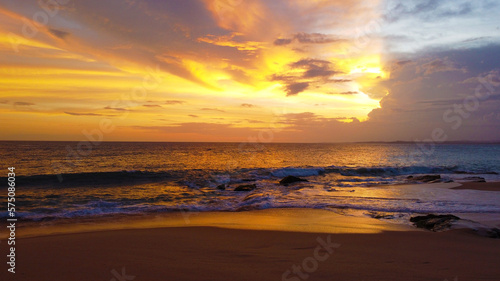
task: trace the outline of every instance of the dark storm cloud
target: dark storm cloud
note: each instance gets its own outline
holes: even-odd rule
[[[444,129],[449,140],[500,140],[500,120],[496,119],[498,108],[500,108],[500,57],[492,55],[500,52],[500,45],[491,45],[471,49],[445,50],[423,53],[419,57],[413,56],[412,63],[407,63],[391,72],[391,78],[381,83],[389,93],[380,102],[381,107],[372,111],[369,115],[369,120],[365,122],[367,126],[377,128],[378,124],[385,124],[386,128],[379,128],[380,132],[385,131],[393,136],[403,139],[404,135],[409,141],[412,137],[423,136],[428,137],[434,129],[438,127]],[[412,124],[411,129],[407,128],[408,124]],[[387,130],[391,125],[394,130]]]

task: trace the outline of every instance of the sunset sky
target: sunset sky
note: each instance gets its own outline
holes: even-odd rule
[[[111,1],[41,0],[12,1],[0,0],[0,140],[85,140],[88,134],[106,141],[205,141],[318,142],[422,140],[432,138],[437,130],[449,140],[500,141],[500,1],[462,1],[290,0],[119,0]]]

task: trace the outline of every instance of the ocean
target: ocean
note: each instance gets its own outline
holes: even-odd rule
[[[291,144],[259,143],[147,143],[112,142],[93,143],[87,142],[5,142],[0,142],[0,152],[3,170],[2,181],[7,182],[8,167],[16,167],[16,203],[17,217],[27,222],[85,219],[119,216],[177,212],[228,211],[232,212],[273,208],[308,208],[323,209],[344,214],[363,215],[381,218],[404,218],[417,213],[477,213],[500,214],[500,196],[497,192],[470,190],[454,190],[437,186],[421,185],[420,175],[440,175],[434,182],[464,182],[480,177],[488,181],[500,181],[500,144],[439,144],[423,146],[410,143]],[[285,186],[278,184],[282,178],[290,175],[308,180]],[[253,191],[233,191],[240,185],[256,185]],[[5,209],[0,214],[4,219],[8,215]]]

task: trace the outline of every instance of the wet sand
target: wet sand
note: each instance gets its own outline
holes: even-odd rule
[[[374,219],[343,216],[326,211],[292,209],[288,210],[267,210],[254,212],[197,214],[190,217],[189,224],[173,224],[167,227],[97,231],[84,233],[59,234],[36,237],[19,237],[16,246],[16,274],[8,273],[5,262],[0,275],[0,280],[87,280],[264,280],[439,280],[500,280],[500,240],[477,236],[466,230],[456,230],[440,233],[435,233],[383,222]],[[0,245],[1,253],[7,253],[5,239]],[[230,224],[240,224],[234,228]]]
[[[500,182],[468,182],[464,183],[461,183],[461,186],[454,187],[451,189],[464,189],[473,190],[492,191],[500,191]]]

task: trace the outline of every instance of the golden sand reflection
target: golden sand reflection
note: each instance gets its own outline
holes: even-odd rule
[[[343,216],[326,210],[302,209],[268,209],[264,210],[241,212],[186,212],[155,215],[128,216],[119,218],[86,221],[63,223],[31,226],[19,229],[18,237],[31,237],[77,233],[130,229],[142,229],[172,227],[215,227],[235,229],[300,232],[317,233],[379,233],[385,231],[407,231],[413,229],[408,226],[387,223],[371,218]]]

